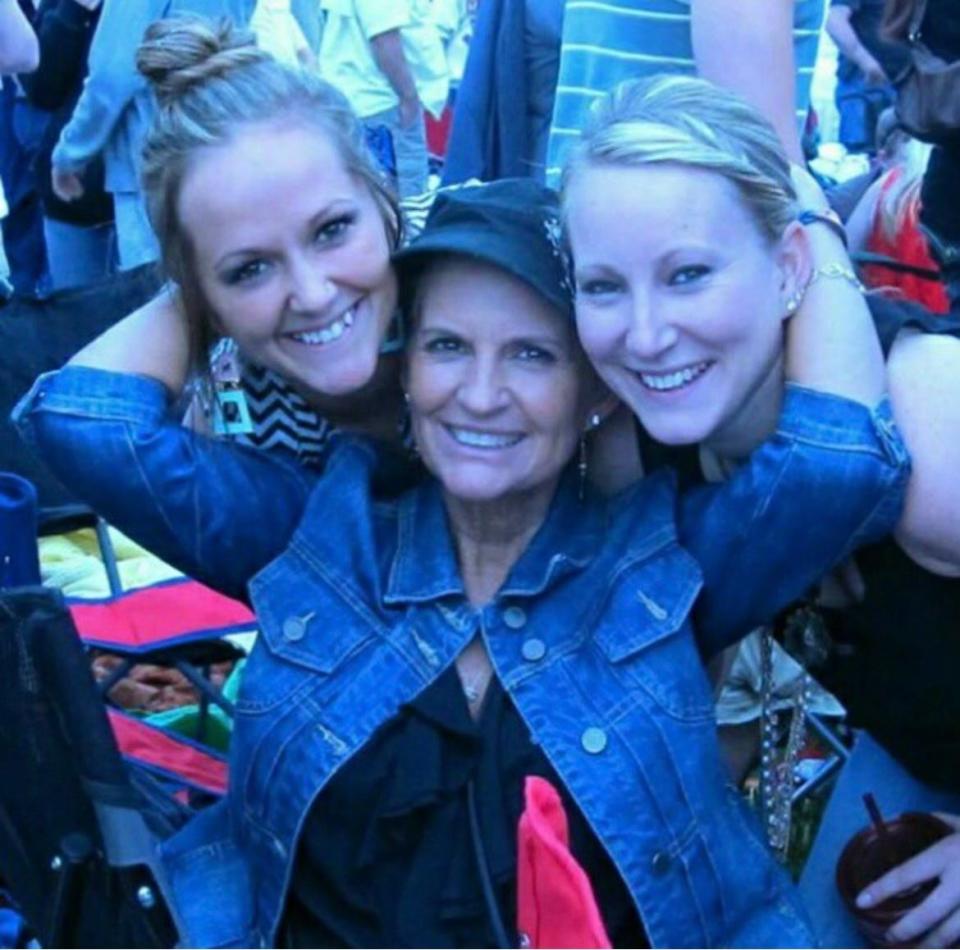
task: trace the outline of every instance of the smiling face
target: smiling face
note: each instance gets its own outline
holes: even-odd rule
[[[306,124],[244,126],[227,144],[203,150],[188,168],[178,199],[179,217],[190,241],[198,284],[222,331],[235,339],[246,356],[286,377],[306,395],[338,396],[357,391],[372,381],[378,363],[380,346],[396,306],[396,283],[389,262],[390,248],[384,219],[368,186],[349,172],[324,132]]]
[[[741,443],[758,419],[766,421],[778,406],[782,387],[783,320],[800,262],[800,241],[795,230],[774,246],[765,238],[735,186],[719,174],[676,164],[633,166],[594,165],[583,168],[571,182],[567,197],[569,235],[576,267],[578,332],[587,354],[605,383],[630,407],[654,438],[669,445],[706,441],[719,445]]]
[[[561,471],[573,455],[598,388],[567,319],[519,279],[489,265],[455,258],[431,265],[418,288],[418,307],[408,351],[407,386],[413,431],[422,460],[453,498],[469,502],[500,501],[515,493],[541,492],[552,494]]]

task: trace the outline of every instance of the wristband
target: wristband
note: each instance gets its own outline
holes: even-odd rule
[[[798,220],[802,225],[807,226],[817,223],[825,225],[837,235],[843,243],[844,247],[848,247],[847,236],[845,228],[837,213],[831,209],[818,210],[807,209],[799,213]]]

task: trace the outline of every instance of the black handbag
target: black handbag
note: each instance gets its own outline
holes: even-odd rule
[[[908,19],[901,14],[899,25],[906,28],[905,40],[909,48],[910,62],[893,81],[897,94],[895,108],[900,125],[917,139],[934,144],[945,144],[952,141],[960,141],[960,60],[948,62],[935,55],[923,41],[921,28],[927,7],[927,0],[915,0]]]

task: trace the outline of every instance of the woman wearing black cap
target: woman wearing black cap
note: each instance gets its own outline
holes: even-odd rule
[[[881,394],[866,387],[859,403],[812,390],[790,389],[777,433],[730,482],[679,498],[669,478],[652,477],[610,501],[590,491],[584,438],[609,405],[577,342],[554,195],[531,182],[507,181],[440,194],[423,235],[396,259],[410,323],[403,379],[413,435],[427,474],[406,492],[383,486],[383,462],[371,442],[343,437],[317,476],[281,458],[201,438],[171,420],[162,377],[111,372],[78,359],[58,374],[42,379],[20,409],[22,428],[71,488],[165,559],[228,592],[252,599],[261,625],[237,706],[228,797],[162,846],[187,942],[326,946],[556,944],[557,914],[570,913],[563,930],[578,945],[808,945],[810,936],[787,881],[773,864],[736,793],[729,791],[716,746],[711,694],[698,654],[716,652],[797,594],[852,545],[887,531],[899,509],[907,463],[885,406],[867,409]],[[557,809],[559,800],[569,822],[569,849]],[[791,536],[789,550],[762,540]]]

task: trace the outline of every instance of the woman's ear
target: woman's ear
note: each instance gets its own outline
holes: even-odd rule
[[[590,430],[599,426],[615,411],[620,404],[619,398],[609,390],[605,384],[596,378],[594,385],[588,413],[586,429]]]
[[[811,253],[806,230],[799,222],[794,221],[787,226],[780,240],[776,255],[780,279],[780,288],[784,319],[789,318],[798,308],[811,277]]]

